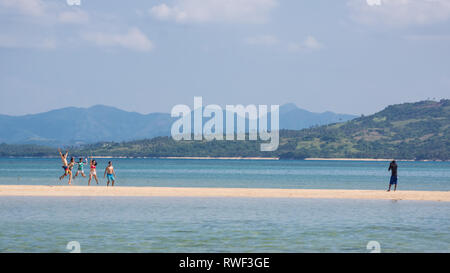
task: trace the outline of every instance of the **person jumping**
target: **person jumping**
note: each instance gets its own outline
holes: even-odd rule
[[[62,168],[64,169],[64,174],[58,178],[61,180],[66,176],[68,175],[68,170],[69,172],[67,159],[68,155],[68,151],[66,150],[65,154],[62,154],[61,150],[62,149],[58,148],[58,151],[60,155],[63,164]]]
[[[77,164],[77,171],[74,177],[74,179],[79,175],[77,174],[81,174],[83,176],[81,177],[86,177],[85,173],[84,172],[84,165],[88,163],[87,161],[88,161],[86,157],[85,162],[83,162],[83,158],[79,158],[79,162],[75,163]]]

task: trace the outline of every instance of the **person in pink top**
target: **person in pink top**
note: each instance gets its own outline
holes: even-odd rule
[[[90,164],[90,170],[89,175],[88,186],[89,186],[92,179],[93,178],[95,179],[97,184],[98,184],[98,180],[96,170],[97,163],[95,159],[91,159]]]

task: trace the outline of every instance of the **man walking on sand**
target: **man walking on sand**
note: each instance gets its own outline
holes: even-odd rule
[[[106,175],[107,177],[107,186],[109,186],[110,181],[112,182],[112,186],[114,186],[115,178],[116,180],[116,175],[114,169],[114,168],[111,161],[109,161],[104,173],[104,179]]]
[[[392,172],[390,180],[389,189],[387,191],[389,192],[391,189],[391,187],[394,183],[394,191],[396,191],[397,186],[397,182],[398,178],[397,175],[397,171],[398,165],[397,165],[395,160],[393,160],[390,164],[388,170]]]

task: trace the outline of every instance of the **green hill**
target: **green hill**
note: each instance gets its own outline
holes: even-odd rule
[[[291,142],[291,152],[284,147],[280,148],[280,156],[284,158],[327,157],[372,158],[392,158],[421,160],[426,159],[450,160],[450,100],[441,100],[440,102],[426,101],[389,106],[385,109],[373,115],[358,118],[345,123],[341,123],[298,131],[287,131],[283,133],[283,138]]]
[[[198,156],[227,157],[279,157],[283,159],[301,159],[311,157],[334,158],[388,158],[422,160],[450,160],[450,100],[424,101],[414,103],[408,103],[390,106],[373,115],[360,117],[347,122],[328,125],[300,130],[280,130],[280,145],[278,150],[274,152],[259,152],[260,143],[256,141],[183,141],[177,142],[168,137],[159,137],[151,139],[119,143],[111,142],[86,145],[71,150],[73,155],[98,155],[163,157],[172,156],[187,157]],[[20,154],[17,150],[21,146],[0,145],[0,156],[9,155],[5,150],[15,151],[14,155]],[[45,150],[31,147],[41,155]]]

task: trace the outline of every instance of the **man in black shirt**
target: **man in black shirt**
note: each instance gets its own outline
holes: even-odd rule
[[[390,164],[388,170],[392,172],[391,176],[390,181],[388,192],[391,190],[391,186],[394,184],[395,185],[394,190],[395,191],[396,191],[397,185],[397,179],[398,181],[397,174],[397,169],[398,167],[395,160],[393,160]]]

